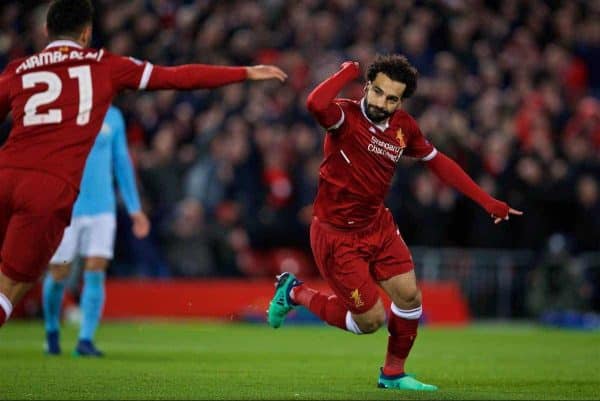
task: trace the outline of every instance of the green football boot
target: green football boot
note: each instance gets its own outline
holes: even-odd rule
[[[379,376],[378,383],[378,388],[393,389],[403,390],[424,391],[434,391],[438,390],[438,386],[423,383],[414,378],[414,375],[408,375],[410,374],[395,376],[387,376],[381,371]]]
[[[290,292],[292,288],[301,284],[303,284],[291,273],[285,272],[276,277],[275,290],[275,294],[270,302],[268,311],[267,312],[267,321],[270,326],[274,328],[277,328],[281,326],[287,314],[297,306],[292,301],[290,297]]]

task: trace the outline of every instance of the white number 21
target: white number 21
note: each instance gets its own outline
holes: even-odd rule
[[[36,84],[41,83],[46,84],[48,87],[44,92],[38,93],[30,97],[26,103],[24,109],[25,114],[23,121],[24,126],[59,123],[62,121],[62,111],[59,109],[50,109],[45,113],[37,113],[37,108],[55,101],[60,96],[62,89],[62,83],[58,75],[52,72],[44,71],[27,73],[22,76],[22,84],[24,89],[34,88]],[[77,120],[77,125],[84,125],[89,123],[93,94],[90,65],[74,67],[68,68],[69,77],[78,80],[79,96],[79,106]]]

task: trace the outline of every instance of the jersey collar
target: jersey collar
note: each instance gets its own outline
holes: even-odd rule
[[[389,118],[384,121],[384,122],[380,123],[376,123],[371,120],[367,115],[366,112],[366,108],[365,103],[366,105],[366,100],[363,96],[360,101],[360,105],[361,111],[363,115],[370,123],[376,127],[381,131],[385,131],[389,126]]]
[[[46,49],[56,47],[64,46],[73,47],[77,48],[82,49],[82,46],[78,43],[74,41],[70,40],[55,40],[48,44],[45,48]]]

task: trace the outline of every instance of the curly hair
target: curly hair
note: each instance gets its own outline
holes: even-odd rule
[[[406,57],[402,55],[392,54],[386,55],[378,55],[375,59],[369,66],[366,73],[368,81],[373,81],[376,77],[378,73],[382,73],[386,75],[391,79],[405,84],[406,88],[403,93],[402,97],[403,99],[408,98],[414,94],[417,85],[418,73],[417,69],[411,65]]]
[[[76,35],[80,33],[85,26],[92,23],[94,9],[90,0],[55,0],[50,5],[47,13],[46,22],[49,36],[72,35]]]

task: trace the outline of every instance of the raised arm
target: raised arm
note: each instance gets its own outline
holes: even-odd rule
[[[358,63],[349,61],[342,64],[340,70],[317,86],[309,95],[307,99],[307,107],[311,114],[316,118],[320,125],[329,130],[338,128],[343,122],[344,115],[342,109],[333,101],[346,84],[360,76],[360,71]]]
[[[429,169],[439,178],[448,185],[452,186],[477,203],[489,213],[496,224],[504,220],[508,220],[510,214],[517,215],[522,215],[523,213],[510,207],[507,203],[497,200],[488,194],[475,183],[457,163],[442,153],[438,151],[436,155],[430,160],[426,162]]]

